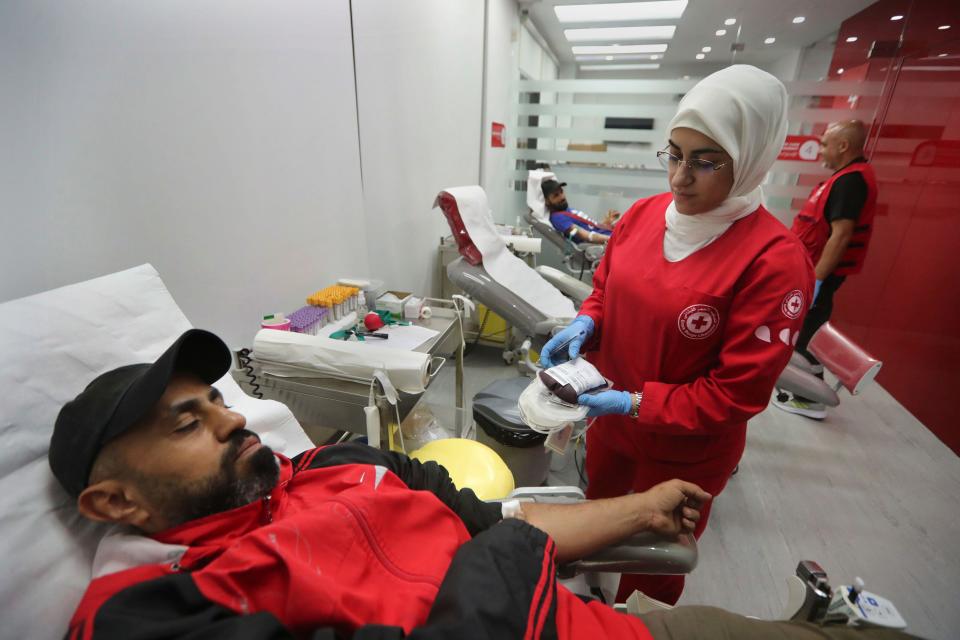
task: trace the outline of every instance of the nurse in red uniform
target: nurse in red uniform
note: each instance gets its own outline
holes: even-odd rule
[[[594,291],[581,307],[579,316],[545,345],[540,362],[547,367],[578,355],[582,346],[599,370],[614,383],[614,390],[579,397],[597,419],[587,433],[587,497],[601,498],[645,490],[674,476],[697,484],[714,496],[719,495],[743,454],[747,421],[767,406],[774,383],[788,361],[812,298],[813,267],[799,240],[762,206],[760,185],[777,156],[786,135],[786,88],[773,76],[749,65],[735,65],[706,77],[685,96],[669,126],[669,144],[657,155],[668,171],[670,192],[637,201],[621,218],[593,280]],[[658,600],[675,604],[683,589],[683,576],[623,576],[618,597],[621,601],[636,589]],[[695,534],[698,538],[707,524],[710,505],[704,506]]]

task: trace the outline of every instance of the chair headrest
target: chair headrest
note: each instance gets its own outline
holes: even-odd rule
[[[0,352],[4,358],[0,371],[0,387],[6,393],[0,405],[0,422],[4,437],[0,455],[0,552],[8,561],[0,585],[0,601],[4,602],[3,637],[27,637],[42,640],[63,638],[69,620],[90,579],[95,551],[107,527],[82,519],[72,500],[52,475],[47,459],[53,426],[62,405],[76,396],[94,377],[124,364],[155,361],[190,325],[153,266],[142,266],[0,304]],[[247,428],[259,432],[265,443],[291,457],[312,445],[289,410],[278,402],[248,397],[228,373],[216,385],[229,405],[247,417]]]
[[[809,351],[828,369],[835,375],[841,383],[852,395],[856,395],[875,378],[882,366],[882,362],[872,356],[839,331],[830,322],[826,322],[812,337],[808,346]]]
[[[526,201],[528,206],[536,218],[542,220],[548,219],[548,214],[546,210],[545,200],[541,188],[542,182],[547,179],[556,179],[556,175],[552,172],[540,169],[535,169],[528,172],[527,191]]]

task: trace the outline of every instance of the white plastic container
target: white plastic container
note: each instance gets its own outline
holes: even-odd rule
[[[404,311],[404,305],[409,301],[412,296],[411,292],[396,291],[390,290],[382,293],[376,300],[376,309],[389,311],[393,315],[398,318],[402,318]]]
[[[404,318],[408,320],[415,320],[420,318],[421,311],[423,307],[423,299],[415,296],[411,296],[404,305],[403,312]]]
[[[367,309],[372,310],[376,308],[376,301],[385,291],[385,285],[384,280],[364,278],[342,278],[338,280],[338,284],[355,287],[361,290],[365,299]]]

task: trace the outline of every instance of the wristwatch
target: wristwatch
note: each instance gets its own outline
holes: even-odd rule
[[[638,418],[640,405],[643,395],[641,391],[636,391],[631,394],[633,396],[633,400],[631,410],[629,417],[634,419]]]

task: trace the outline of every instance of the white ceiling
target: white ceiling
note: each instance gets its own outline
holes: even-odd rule
[[[562,64],[575,62],[570,43],[564,36],[563,29],[576,28],[676,24],[677,28],[673,38],[668,40],[643,40],[644,43],[665,42],[670,46],[657,62],[662,65],[659,71],[603,72],[603,77],[648,77],[679,76],[685,74],[704,75],[735,61],[763,66],[773,63],[780,57],[816,42],[836,31],[845,19],[872,4],[876,0],[690,0],[680,20],[569,23],[560,25],[553,6],[565,4],[600,4],[613,0],[519,0],[520,7],[529,11],[530,19],[545,39]],[[734,56],[730,49],[733,42],[743,42],[746,48]],[[701,62],[695,58],[705,45],[713,48]],[[615,60],[607,64],[636,63],[644,60]],[[803,16],[807,19],[801,24],[791,23],[794,16]],[[724,19],[737,18],[737,24],[725,27]],[[727,34],[721,38],[715,35],[717,29],[727,29]],[[764,38],[776,37],[775,44],[764,44]],[[574,44],[612,44],[608,42],[578,42]],[[623,40],[617,44],[638,44],[642,42]],[[577,64],[599,64],[592,61]]]

